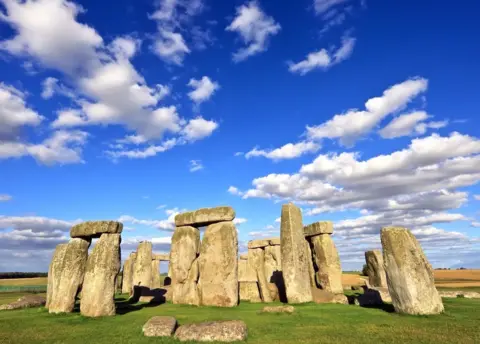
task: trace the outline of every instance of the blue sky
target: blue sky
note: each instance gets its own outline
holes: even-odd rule
[[[302,208],[305,224],[321,220],[335,221],[335,238],[344,270],[361,268],[366,250],[380,247],[378,232],[383,225],[405,226],[415,232],[434,267],[479,267],[480,142],[478,89],[480,79],[478,5],[454,6],[445,2],[326,0],[272,1],[219,1],[205,0],[117,1],[114,5],[96,1],[36,0],[0,0],[0,271],[46,271],[55,245],[68,240],[68,229],[79,220],[120,219],[125,225],[122,245],[124,258],[142,240],[153,240],[156,252],[168,251],[175,213],[209,206],[230,205],[236,209],[241,250],[250,239],[278,235],[281,204],[292,200]]]

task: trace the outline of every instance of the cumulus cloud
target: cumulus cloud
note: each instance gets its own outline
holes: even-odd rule
[[[314,0],[314,9],[316,13],[320,15],[325,13],[329,11],[331,9],[335,7],[348,1],[350,0]]]
[[[203,169],[204,167],[201,162],[200,160],[191,160],[190,162],[189,171],[191,172],[195,172]]]
[[[260,150],[255,147],[244,155],[248,159],[252,157],[264,157],[273,160],[293,159],[309,153],[315,153],[320,149],[320,145],[313,142],[304,141],[293,144],[289,143],[279,148],[271,150]]]
[[[230,186],[227,191],[228,192],[233,195],[237,195],[240,196],[244,194],[236,187],[232,186]]]
[[[166,208],[165,212],[168,217],[167,219],[161,220],[139,219],[129,215],[123,215],[119,217],[117,221],[124,223],[129,223],[139,225],[143,225],[149,227],[155,228],[164,231],[174,231],[175,227],[175,216],[180,213],[184,211],[177,208],[167,209]]]
[[[307,136],[311,139],[317,139],[328,138],[333,139],[337,138],[343,146],[351,146],[359,139],[368,133],[380,123],[387,116],[406,107],[410,102],[420,94],[426,91],[428,86],[428,80],[421,78],[412,78],[398,84],[396,84],[384,91],[382,96],[369,99],[365,104],[365,110],[352,109],[343,114],[335,115],[333,118],[322,124],[317,126],[307,126]]]
[[[0,230],[11,229],[18,231],[29,231],[37,233],[47,233],[59,231],[64,232],[71,230],[69,229],[77,222],[66,221],[62,220],[43,217],[35,216],[8,216],[0,215]]]
[[[232,55],[235,62],[241,62],[249,57],[265,51],[268,49],[268,44],[271,37],[275,35],[280,31],[281,27],[272,17],[265,14],[256,1],[251,1],[248,3],[237,7],[236,12],[237,10],[236,16],[226,29],[227,31],[236,32],[238,33],[246,46],[240,49]]]
[[[187,85],[193,88],[193,90],[187,94],[191,100],[197,104],[199,104],[210,99],[213,94],[221,87],[217,82],[212,81],[209,77],[205,76],[198,80],[192,78]]]
[[[326,69],[347,59],[353,51],[356,39],[347,36],[342,39],[342,45],[337,50],[331,49],[330,50],[322,49],[308,54],[304,60],[296,63],[288,62],[290,72],[302,75],[304,75],[316,69]]]
[[[201,117],[197,117],[197,118],[190,120],[187,125],[183,128],[182,133],[183,136],[187,141],[192,142],[202,139],[211,135],[218,127],[218,123],[214,121],[209,120],[205,120],[205,119]]]
[[[236,225],[240,225],[247,222],[248,220],[245,218],[235,218],[233,221],[234,224]]]
[[[432,128],[437,129],[443,127],[447,125],[447,121],[437,122],[423,122],[431,117],[424,111],[414,111],[414,112],[403,114],[395,118],[387,125],[379,131],[381,137],[390,139],[404,136],[408,136],[414,134],[424,134],[428,128]]]
[[[12,196],[7,194],[0,194],[0,202],[6,202],[11,200],[12,198]]]

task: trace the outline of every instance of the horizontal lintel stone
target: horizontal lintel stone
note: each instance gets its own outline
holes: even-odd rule
[[[324,234],[332,234],[333,232],[333,223],[330,221],[320,221],[311,224],[304,227],[304,235],[307,237]]]
[[[199,209],[195,211],[183,213],[179,214],[175,216],[175,224],[177,227],[186,226],[191,226],[200,227],[207,226],[214,223],[226,221],[233,221],[235,217],[235,212],[232,207],[226,206],[210,208],[205,208]]]

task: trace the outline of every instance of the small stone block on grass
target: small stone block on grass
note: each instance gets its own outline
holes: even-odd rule
[[[177,321],[174,317],[166,316],[155,316],[151,318],[147,322],[143,327],[143,332],[144,336],[151,337],[168,337],[172,336],[174,332],[177,325]]]

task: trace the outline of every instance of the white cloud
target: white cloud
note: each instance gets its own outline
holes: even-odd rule
[[[155,156],[159,153],[162,153],[173,148],[180,143],[175,139],[171,139],[166,141],[165,141],[158,145],[149,145],[141,148],[128,150],[121,150],[123,149],[115,150],[110,150],[104,152],[110,158],[115,161],[120,158],[139,159],[143,159]]]
[[[164,29],[160,29],[153,47],[155,53],[166,62],[181,66],[185,57],[185,55],[191,52],[185,42],[183,37],[181,33],[170,32],[170,31]]]
[[[473,227],[480,228],[480,222],[475,222],[475,221],[471,223],[472,228]]]
[[[480,195],[474,195],[474,199],[477,200],[479,200],[480,202]]]
[[[191,172],[195,172],[203,169],[204,167],[201,162],[200,160],[191,160],[190,163],[189,171]]]
[[[315,69],[327,69],[330,67],[343,61],[349,57],[353,51],[356,39],[347,36],[342,39],[342,46],[336,50],[330,50],[322,49],[308,54],[304,60],[296,63],[288,62],[290,72],[304,75]]]
[[[162,204],[164,205],[159,205],[156,209],[158,210],[166,208],[167,205]]]
[[[243,195],[243,193],[239,191],[240,190],[236,187],[232,186],[230,186],[227,191],[228,192],[233,195],[239,195],[239,196]]]
[[[431,117],[424,111],[415,111],[410,113],[404,114],[394,118],[391,122],[379,131],[381,137],[390,139],[404,136],[408,136],[414,134],[424,134],[428,128],[433,128],[437,129],[446,126],[447,122],[446,121],[440,122],[423,122]]]
[[[7,194],[0,194],[0,202],[6,202],[11,200],[12,198],[12,196]]]
[[[245,218],[235,218],[233,221],[234,224],[236,225],[240,225],[247,222],[248,220]]]
[[[38,126],[44,119],[44,117],[40,115],[35,111],[28,107],[25,102],[26,94],[13,87],[0,82],[0,140],[3,135],[10,135],[19,128],[26,125],[33,126]]]
[[[245,157],[248,159],[252,157],[258,157],[262,156],[269,159],[276,160],[291,159],[296,158],[308,153],[312,153],[316,152],[320,149],[320,145],[313,142],[303,141],[293,144],[289,143],[279,148],[271,150],[260,150],[255,147],[255,148],[245,154]]]
[[[43,89],[41,95],[42,98],[47,99],[51,98],[54,94],[55,90],[56,85],[57,87],[58,79],[52,77],[48,77],[43,81],[42,85]]]
[[[198,80],[192,78],[187,85],[193,88],[193,91],[189,92],[188,95],[191,100],[196,103],[199,104],[211,98],[211,96],[221,87],[217,82],[213,82],[209,77],[203,75],[202,79]]]
[[[82,156],[83,146],[86,142],[88,134],[82,131],[67,131],[61,130],[55,132],[41,143],[36,144],[17,142],[0,142],[0,159],[15,158],[26,156],[31,156],[38,162],[45,165],[84,163]]]
[[[128,223],[142,225],[155,228],[161,230],[170,231],[174,231],[175,227],[175,216],[183,211],[182,211],[177,208],[169,209],[165,210],[165,212],[168,216],[168,218],[163,220],[146,220],[138,219],[132,216],[128,215],[123,215],[119,217],[117,221],[124,223]]]
[[[6,216],[0,215],[0,229],[12,229],[18,231],[29,231],[41,233],[49,233],[57,231],[61,231],[64,232],[69,231],[72,226],[77,222],[75,221],[73,222],[49,218],[36,216]]]
[[[318,126],[307,126],[307,134],[310,139],[334,138],[338,138],[341,144],[347,146],[351,146],[360,138],[369,132],[387,116],[406,107],[406,105],[421,93],[426,91],[428,86],[428,80],[421,78],[413,78],[392,86],[383,92],[382,96],[369,99],[365,104],[366,109],[361,111],[356,109],[349,110],[344,114],[335,115],[332,119]]]
[[[240,35],[246,47],[240,49],[232,55],[235,62],[243,61],[249,57],[267,50],[269,39],[280,31],[281,27],[274,19],[263,12],[256,1],[250,1],[248,4],[237,7],[237,15],[226,29],[227,31],[236,32]]]
[[[201,117],[197,117],[197,118],[189,120],[187,125],[182,129],[182,134],[188,142],[193,142],[202,139],[211,135],[218,127],[218,123],[214,121],[209,120],[205,120],[205,119]]]
[[[318,14],[322,14],[328,11],[332,8],[340,4],[347,2],[349,0],[314,0],[314,8],[316,13]]]

